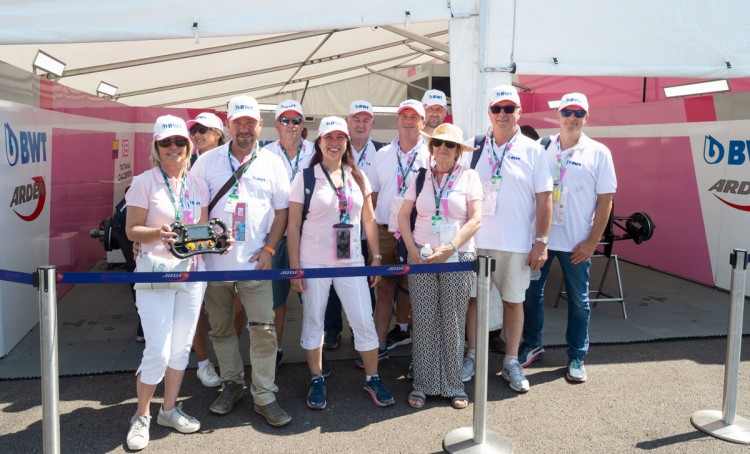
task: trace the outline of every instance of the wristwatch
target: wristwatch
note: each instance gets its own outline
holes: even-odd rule
[[[383,258],[381,254],[373,254],[373,259],[377,259],[382,260]]]
[[[537,237],[536,236],[535,241],[540,242],[546,245],[547,243],[548,245],[548,237]]]

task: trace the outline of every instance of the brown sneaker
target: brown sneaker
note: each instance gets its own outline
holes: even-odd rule
[[[261,406],[256,404],[253,408],[255,412],[263,416],[268,424],[275,427],[281,427],[291,422],[292,418],[280,407],[276,401],[274,401],[266,405]]]
[[[225,381],[223,385],[220,395],[211,405],[208,409],[213,413],[222,415],[229,413],[233,408],[234,404],[244,396],[244,385],[233,381]]]

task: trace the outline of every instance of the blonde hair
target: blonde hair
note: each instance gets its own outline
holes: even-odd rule
[[[152,141],[152,147],[150,157],[150,161],[152,166],[156,167],[161,165],[161,159],[158,150],[158,146],[156,141]],[[186,149],[187,147],[186,159],[180,172],[184,172],[190,168],[191,161],[191,157],[194,151],[194,145],[190,139],[186,139],[188,143]],[[181,136],[174,136],[179,137],[184,138]]]

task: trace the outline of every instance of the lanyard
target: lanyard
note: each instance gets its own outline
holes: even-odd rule
[[[347,181],[343,163],[341,168],[342,174],[342,183],[341,187],[336,187],[332,180],[329,172],[325,165],[321,162],[321,167],[331,187],[337,195],[340,220],[340,223],[348,223],[350,218],[349,214],[351,209],[353,200],[351,196],[351,181]]]
[[[415,156],[416,152],[414,152],[416,145],[413,149],[409,151],[406,165],[409,167],[404,168],[401,161],[400,157],[402,153],[400,147],[397,142],[396,144],[397,151],[396,149],[398,165],[397,183],[399,190],[399,194],[402,195],[404,194],[407,188],[406,179],[411,172],[411,170],[415,161]]]
[[[436,184],[438,174],[436,165],[431,168],[432,174],[432,181],[436,210],[435,216],[439,216],[441,203],[442,204],[444,212],[447,216],[449,212],[448,205],[448,198],[452,190],[452,188],[458,175],[460,169],[460,165],[456,166],[455,163],[451,168],[448,173],[450,175],[443,183],[439,193],[438,192]],[[446,188],[448,189],[444,196],[443,193]]]
[[[562,182],[565,175],[566,169],[568,163],[572,158],[576,150],[575,145],[571,148],[563,163],[562,160],[562,151],[563,153],[561,142],[558,135],[557,141],[556,164],[556,172],[554,180],[554,186],[562,186]]]
[[[180,207],[184,206],[185,202],[185,194],[187,183],[187,173],[183,173],[181,186],[179,198],[179,206],[175,198],[167,175],[164,171],[160,165],[160,170],[164,179],[165,183],[167,187],[169,196],[174,209],[175,215],[175,220],[179,221],[181,217],[180,211]]]
[[[358,159],[357,160],[357,167],[361,167],[362,162],[366,160],[366,155],[367,149],[369,146],[369,141],[368,141],[362,151]],[[356,154],[356,150],[352,147],[353,152]]]
[[[294,164],[292,162],[288,155],[287,151],[279,140],[278,144],[287,160],[292,171],[292,174],[290,180],[291,181],[293,180],[296,174],[299,169],[299,166],[301,155],[304,149],[303,145],[305,140],[301,140],[298,148],[297,153]]]
[[[488,162],[491,167],[492,171],[492,175],[499,177],[506,153],[511,150],[516,137],[515,135],[510,141],[506,143],[500,158],[499,159],[495,150],[495,144],[494,137],[491,132],[490,135],[487,139],[490,151],[492,156],[488,156]]]
[[[242,173],[239,177],[235,177],[235,182],[232,187],[232,194],[236,195],[238,191],[238,187],[240,179],[248,169],[257,156],[258,146],[256,142],[256,146],[251,153],[249,161],[245,166]],[[237,169],[233,166],[231,158],[232,157],[231,150],[231,141],[228,148],[228,159],[229,165],[233,175],[234,175]]]

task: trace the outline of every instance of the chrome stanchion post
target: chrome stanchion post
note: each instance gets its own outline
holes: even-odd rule
[[[750,420],[736,414],[739,371],[741,349],[743,316],[745,297],[746,270],[748,262],[747,250],[735,249],[730,257],[732,272],[730,290],[730,304],[724,390],[722,411],[714,410],[703,410],[695,412],[691,418],[691,423],[698,429],[720,439],[737,443],[750,444]]]
[[[443,444],[445,451],[452,453],[513,453],[513,445],[508,439],[495,432],[486,431],[486,419],[488,362],[489,302],[492,281],[491,274],[496,266],[493,258],[486,256],[479,256],[475,268],[477,275],[477,314],[476,337],[475,387],[474,420],[473,427],[466,427],[453,430],[446,435]]]
[[[49,265],[38,268],[39,313],[40,317],[40,343],[43,421],[43,453],[48,454],[60,452],[60,436],[58,403],[59,399],[58,364],[57,315],[56,306],[57,302],[56,289],[56,267]]]

